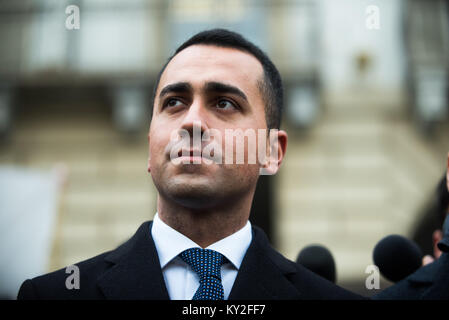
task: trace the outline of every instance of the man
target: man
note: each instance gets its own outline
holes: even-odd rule
[[[65,283],[67,275],[61,270],[24,282],[19,292],[18,299],[248,299],[350,299],[359,297],[333,284],[285,258],[270,246],[263,231],[251,225],[248,219],[259,173],[276,174],[286,152],[287,134],[279,129],[283,99],[281,78],[275,66],[261,50],[238,34],[226,30],[216,29],[197,34],[180,46],[162,70],[156,85],[151,123],[149,133],[149,155],[148,168],[158,192],[157,213],[153,221],[144,223],[132,238],[118,248],[77,264],[81,278],[79,290],[67,290]],[[239,163],[232,159],[239,158],[239,151],[232,146],[234,138],[226,139],[226,134],[240,131],[264,134],[258,136],[263,143],[244,142],[244,161]],[[249,160],[255,153],[263,158],[255,162]]]
[[[449,154],[448,154],[446,175],[439,184],[438,194],[440,205],[444,206],[446,215],[443,225],[442,230],[435,230],[432,236],[434,248],[434,258],[426,255],[423,260],[424,266],[420,268],[414,273],[378,294],[373,297],[373,299],[391,300],[395,300],[399,299],[404,300],[449,300],[449,211]]]
[[[447,230],[449,227],[449,219],[445,219],[449,213],[449,169],[440,181],[437,187],[437,205],[439,216],[439,223],[442,227],[442,231],[440,227],[432,232],[432,240],[433,256],[427,254],[423,259],[423,266],[433,262],[440,257],[443,251],[439,247],[445,246],[449,246],[448,238],[443,236],[446,234],[447,236],[447,231],[443,233],[443,230]],[[448,169],[449,167],[449,154],[448,156]]]

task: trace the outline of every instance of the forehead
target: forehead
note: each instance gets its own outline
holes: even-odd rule
[[[197,86],[201,86],[204,82],[211,81],[223,82],[237,86],[246,93],[251,94],[259,94],[257,85],[258,81],[262,79],[263,73],[263,68],[261,64],[255,57],[248,53],[234,48],[226,48],[209,45],[193,45],[183,50],[174,57],[168,64],[161,77],[158,90],[165,85],[178,82],[187,82],[191,83],[193,87]]]

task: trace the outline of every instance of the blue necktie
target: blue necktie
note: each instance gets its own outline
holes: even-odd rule
[[[193,297],[192,300],[224,300],[224,293],[221,278],[221,267],[225,259],[223,255],[218,252],[208,249],[192,248],[182,252],[180,256],[182,260],[191,266],[193,270],[197,273],[200,279],[200,285]]]

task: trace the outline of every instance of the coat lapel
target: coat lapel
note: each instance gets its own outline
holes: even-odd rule
[[[144,222],[132,238],[107,255],[104,259],[114,265],[97,280],[97,284],[107,299],[122,300],[126,299],[135,300],[139,299],[152,300],[168,300],[169,296],[164,281],[156,249],[150,233],[152,222]],[[271,247],[263,231],[257,227],[253,227],[253,239],[244,258],[228,300],[263,299],[267,300],[276,299],[300,299],[301,295],[297,288],[290,283],[286,277],[290,274],[296,273],[297,269],[292,266],[290,261],[284,258]]]
[[[105,260],[114,264],[111,268],[98,279],[97,284],[107,299],[128,299],[133,300],[137,299],[160,300],[158,299],[168,300],[169,296],[164,281],[156,249],[150,232],[152,223],[148,221],[142,224],[133,237],[106,256]]]
[[[291,264],[271,247],[263,231],[257,227],[253,227],[253,239],[243,260],[235,282],[229,296],[229,300],[266,299],[264,300],[279,299],[300,299],[300,292],[287,280],[286,275],[298,272]]]

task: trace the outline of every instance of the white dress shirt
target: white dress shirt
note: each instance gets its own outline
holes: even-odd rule
[[[185,236],[163,222],[156,213],[154,217],[151,232],[159,258],[163,275],[168,293],[171,300],[191,300],[195,293],[199,287],[199,278],[192,268],[179,257],[180,253],[187,249],[198,247],[200,246]],[[222,265],[221,270],[222,281],[224,292],[224,299],[227,300],[237,275],[240,266],[252,239],[251,225],[249,220],[243,228],[231,235],[214,243],[206,248],[219,252],[230,261]]]

